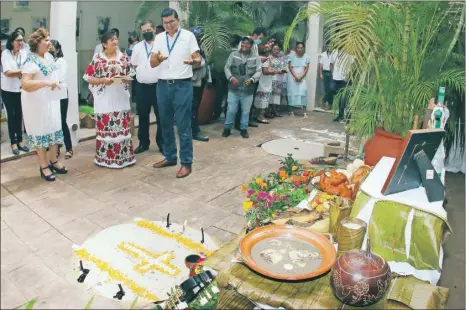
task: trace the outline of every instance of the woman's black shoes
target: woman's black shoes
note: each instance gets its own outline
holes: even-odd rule
[[[12,149],[12,153],[16,156],[18,156],[20,153],[20,151],[17,147],[16,149]]]
[[[25,152],[29,152],[30,150],[29,148],[23,145],[19,145],[19,143],[17,146],[19,150]]]
[[[50,170],[54,173],[61,174],[67,174],[68,172],[67,168],[66,167],[58,168],[54,165],[59,161],[57,161],[53,163],[51,161],[49,166]]]
[[[44,179],[49,182],[52,182],[56,180],[55,176],[53,174],[47,175],[46,175],[42,172],[47,169],[50,169],[51,171],[50,167],[40,167],[40,174],[42,179]]]

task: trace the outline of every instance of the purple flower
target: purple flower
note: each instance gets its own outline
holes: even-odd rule
[[[297,189],[298,188],[300,187],[300,183],[299,182],[295,182],[294,185]]]
[[[270,200],[271,198],[270,194],[267,192],[260,192],[257,197],[259,201],[260,200],[266,200],[264,199]]]
[[[279,211],[276,212],[278,217],[279,215],[280,217],[281,212]]]
[[[249,198],[256,192],[252,189],[249,189],[247,192],[247,198]]]

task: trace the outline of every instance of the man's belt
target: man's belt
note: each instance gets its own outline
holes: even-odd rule
[[[184,79],[175,79],[169,80],[163,79],[159,79],[159,82],[161,82],[169,84],[173,84],[177,83],[184,82],[192,81],[192,78],[186,78]]]

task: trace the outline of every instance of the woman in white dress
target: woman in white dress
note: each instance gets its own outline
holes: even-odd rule
[[[59,82],[58,73],[52,55],[48,54],[50,43],[50,38],[46,29],[40,28],[32,34],[29,39],[30,53],[25,63],[22,68],[22,92],[21,97],[24,121],[28,137],[29,147],[35,149],[40,161],[40,171],[41,177],[47,181],[55,181],[55,177],[52,173],[65,174],[69,171],[57,160],[58,145],[63,143],[63,133],[61,124],[60,105],[59,100],[50,100],[52,91],[59,88]],[[50,151],[49,154],[49,160],[47,157],[47,147]]]
[[[95,164],[101,166],[109,168],[122,168],[133,165],[137,162],[136,161],[133,149],[129,125],[131,116],[130,105],[130,94],[128,90],[131,79],[124,78],[135,76],[135,72],[126,55],[119,50],[118,45],[118,39],[115,32],[109,32],[102,35],[101,40],[104,50],[102,53],[96,54],[87,69],[83,77],[89,84],[94,98],[94,111],[96,123],[96,154],[94,160]]]

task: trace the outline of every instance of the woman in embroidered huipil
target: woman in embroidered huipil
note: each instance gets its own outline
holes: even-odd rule
[[[35,149],[40,161],[40,173],[42,178],[48,181],[55,181],[54,173],[65,174],[69,171],[57,160],[58,144],[63,144],[63,135],[61,123],[60,104],[60,100],[50,100],[50,91],[59,88],[59,80],[53,57],[48,52],[50,44],[50,40],[48,32],[44,28],[40,28],[31,35],[29,39],[30,53],[22,69],[22,91],[21,98],[24,122],[28,136],[29,147]],[[49,151],[47,159],[47,147]]]
[[[285,56],[281,55],[280,50],[280,46],[278,43],[274,43],[272,47],[272,52],[269,60],[271,68],[275,70],[276,74],[272,76],[272,91],[271,98],[269,103],[270,107],[270,113],[272,117],[279,117],[283,116],[279,113],[279,107],[281,103],[282,96],[284,95],[286,88],[286,82],[287,64]]]
[[[91,63],[83,76],[84,80],[88,81],[94,98],[94,111],[96,123],[96,153],[94,161],[97,165],[110,168],[122,168],[136,164],[132,143],[130,131],[130,100],[129,85],[132,81],[128,79],[118,79],[118,77],[133,77],[135,74],[126,54],[120,52],[118,46],[118,38],[114,32],[110,32],[105,34],[101,37],[101,41],[104,48],[103,52],[95,55]]]

